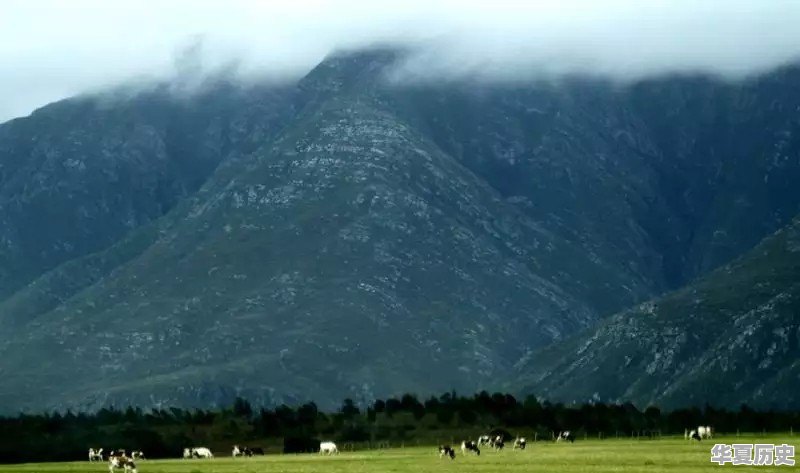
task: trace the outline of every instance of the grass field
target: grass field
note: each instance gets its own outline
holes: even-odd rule
[[[391,472],[410,473],[439,472],[500,472],[504,473],[543,472],[698,472],[715,471],[721,468],[754,468],[727,465],[723,467],[710,463],[710,448],[715,443],[785,443],[796,446],[798,437],[758,435],[735,437],[722,437],[700,443],[674,438],[655,440],[580,440],[573,444],[557,444],[550,442],[531,443],[525,451],[505,450],[501,452],[484,451],[480,457],[460,455],[459,450],[455,460],[439,458],[435,447],[379,450],[349,453],[344,452],[331,458],[312,454],[298,455],[269,455],[258,458],[236,458],[222,457],[209,460],[151,460],[138,463],[140,473],[300,473],[323,472],[330,473]],[[67,462],[0,466],[0,473],[28,473],[107,472],[107,463]],[[795,467],[761,466],[758,470],[786,469]]]

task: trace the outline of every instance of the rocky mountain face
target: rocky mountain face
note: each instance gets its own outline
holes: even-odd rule
[[[84,97],[67,100],[39,109],[29,117],[13,120],[0,126],[0,299],[8,296],[44,272],[68,261],[106,248],[134,229],[160,217],[200,187],[224,158],[233,152],[248,149],[248,140],[268,139],[280,126],[292,99],[291,95],[274,91],[251,90],[246,95],[234,87],[220,85],[190,98],[177,97],[164,86],[129,96]],[[240,112],[245,102],[253,104],[248,115]]]
[[[742,403],[765,408],[787,408],[800,406],[798,387],[800,373],[800,218],[768,237],[748,253],[684,288],[615,315],[584,333],[553,345],[519,363],[514,385],[544,396],[580,402],[595,400],[633,401],[643,405],[657,403],[666,407],[711,404],[736,408]]]
[[[212,405],[242,395],[263,403],[315,401],[323,405],[409,391],[471,390],[496,386],[519,366],[540,367],[532,352],[591,326],[601,318],[686,283],[747,250],[799,213],[800,192],[793,184],[799,176],[800,72],[789,68],[735,85],[703,78],[670,77],[623,87],[592,80],[518,85],[399,83],[385,79],[398,55],[388,50],[332,56],[295,85],[241,88],[220,81],[189,97],[177,97],[165,87],[124,97],[86,97],[64,101],[0,126],[0,293],[0,402],[7,410],[99,406],[110,403]]]

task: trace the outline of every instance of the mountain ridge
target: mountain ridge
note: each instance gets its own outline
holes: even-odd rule
[[[581,334],[534,354],[516,366],[518,377],[514,382],[525,385],[522,391],[573,402],[610,401],[633,401],[641,405],[657,404],[669,408],[708,403],[717,406],[735,407],[742,403],[761,408],[786,409],[797,405],[798,355],[800,351],[800,319],[797,315],[800,299],[800,219],[796,217],[791,224],[765,239],[750,252],[681,289],[613,316]]]
[[[26,276],[0,290],[0,372],[8,383],[0,392],[1,404],[15,408],[95,408],[108,404],[208,406],[226,404],[240,394],[264,404],[350,397],[364,400],[404,392],[492,389],[546,344],[562,340],[609,315],[683,285],[746,250],[800,212],[800,193],[796,188],[800,95],[792,85],[800,73],[793,67],[734,85],[694,78],[650,80],[621,89],[596,80],[504,86],[460,84],[391,84],[382,80],[398,54],[388,50],[332,56],[295,85],[245,89],[222,84],[209,87],[197,98],[171,98],[152,94],[104,103],[96,116],[89,105],[66,128],[51,131],[61,142],[99,117],[127,116],[132,109],[156,116],[156,136],[165,121],[177,120],[183,131],[172,135],[166,159],[191,164],[199,148],[211,163],[198,174],[177,172],[177,179],[195,176],[194,185],[179,188],[173,203],[89,248],[32,265]],[[122,188],[123,196],[156,194],[149,167],[124,174],[134,185]],[[53,221],[53,231],[42,233],[44,249],[75,229],[75,222]],[[10,132],[0,124],[0,171],[11,148],[17,160],[31,149],[1,139]],[[34,130],[39,113],[22,122]],[[97,153],[113,160],[115,153],[101,147]],[[90,139],[103,143],[103,132]]]
[[[232,305],[236,320],[251,311],[226,298],[231,292],[242,293],[251,283],[259,288],[251,304],[262,305],[258,298],[270,293],[291,306],[298,291],[315,300],[314,280],[323,280],[323,289],[341,278],[334,295],[314,302],[312,312],[307,309],[301,321],[274,312],[271,320],[256,316],[265,334],[282,327],[284,344],[277,352],[259,345],[257,339],[234,343],[238,358],[259,359],[274,372],[292,370],[294,386],[304,382],[290,363],[290,354],[301,357],[307,371],[310,353],[328,352],[319,359],[329,359],[337,352],[342,361],[355,359],[348,353],[371,339],[382,340],[383,346],[371,344],[369,361],[420,357],[452,366],[465,354],[451,355],[456,340],[444,343],[429,334],[436,326],[447,326],[454,315],[431,319],[417,303],[445,290],[431,292],[431,287],[456,277],[472,291],[461,289],[437,302],[451,315],[455,304],[475,318],[489,307],[505,307],[516,332],[501,324],[480,337],[470,331],[450,335],[473,347],[473,366],[462,359],[457,377],[450,375],[445,386],[471,376],[488,377],[505,362],[489,345],[515,347],[502,339],[531,331],[521,328],[541,319],[542,341],[595,317],[590,309],[553,283],[562,277],[551,273],[545,279],[530,270],[544,271],[534,258],[523,264],[513,259],[541,244],[557,249],[564,246],[496,197],[491,189],[392,116],[373,105],[337,105],[335,101],[321,108],[313,128],[302,127],[295,136],[290,129],[260,154],[224,164],[193,198],[165,218],[174,218],[175,227],[136,258],[116,269],[112,275],[82,291],[79,298],[37,318],[32,339],[7,343],[4,353],[23,367],[28,357],[21,354],[45,351],[56,336],[67,349],[56,356],[60,359],[91,356],[75,364],[99,366],[106,381],[118,371],[118,384],[131,373],[171,381],[173,372],[198,372],[194,365],[218,366],[219,356],[207,351],[207,345],[190,347],[190,351],[158,356],[179,364],[168,373],[151,372],[152,359],[138,363],[136,350],[127,348],[142,343],[150,350],[162,350],[167,344],[161,324],[183,325],[203,314],[217,351],[236,337],[236,324],[197,308],[208,304],[223,312]],[[171,316],[145,334],[126,328],[139,309],[130,307],[131,289],[147,298],[146,306],[158,304]],[[201,271],[185,272],[180,265],[203,266],[206,295],[175,304],[161,281],[175,279],[174,291],[182,292],[188,276],[197,277]],[[351,332],[359,324],[374,335],[360,338],[354,346],[322,344],[326,334],[314,332],[318,325],[334,330],[338,316]],[[275,233],[306,237],[293,243],[304,247],[289,267],[269,246],[280,243]],[[367,293],[360,297],[374,312],[358,309],[362,322],[346,321],[351,301],[334,296],[355,291]],[[407,369],[394,366],[383,374],[369,364],[362,368],[369,378],[383,378],[387,385],[400,369]],[[63,394],[65,385],[75,384],[76,373],[48,373]],[[577,258],[585,271],[590,263],[579,252],[561,249],[559,260],[565,263]],[[422,368],[415,376],[427,381],[411,381],[422,387],[445,374],[441,370],[433,374]],[[101,340],[127,331],[127,337],[110,345],[86,340],[99,330]],[[266,268],[242,271],[258,254],[269,259]],[[253,271],[264,272],[272,264],[287,266],[267,279],[263,273],[252,283]],[[511,293],[528,307],[540,307],[541,314],[521,313],[522,304],[509,305]],[[383,334],[392,324],[389,314],[402,315],[403,330]],[[447,261],[459,261],[475,266],[473,270],[452,269]],[[329,195],[337,211],[325,211],[326,200],[319,200],[318,194]],[[364,281],[360,274],[377,263],[376,275]],[[86,329],[65,335],[64,325],[82,326]],[[412,240],[413,246],[393,248],[393,241]],[[407,346],[385,353],[392,341],[400,341]],[[201,381],[191,390],[208,397]],[[143,284],[137,272],[153,268]],[[487,278],[508,280],[508,290]],[[498,261],[506,261],[502,274],[492,267]],[[200,369],[210,379],[220,375],[214,370]],[[313,256],[301,272],[297,261]],[[350,272],[348,257],[361,261]],[[175,343],[181,344],[186,336],[174,333]],[[304,342],[289,337],[292,333],[303,334]],[[264,233],[265,222],[273,222],[270,233]],[[141,340],[150,338],[164,338],[157,344]],[[341,316],[332,308],[343,303]],[[224,385],[236,385],[239,375]],[[327,306],[325,311],[316,310],[318,303]],[[362,244],[376,239],[371,249]],[[502,293],[507,301],[492,299]],[[237,243],[216,242],[236,238]],[[432,238],[445,232],[448,238]],[[269,383],[261,392],[271,392]]]

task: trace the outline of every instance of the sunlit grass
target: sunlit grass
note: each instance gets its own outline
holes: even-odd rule
[[[717,471],[720,467],[709,462],[711,446],[715,443],[785,443],[797,445],[797,437],[768,435],[748,435],[739,437],[719,437],[712,441],[690,442],[680,438],[668,438],[657,440],[610,439],[606,440],[580,440],[573,444],[545,442],[531,443],[525,451],[515,451],[509,448],[499,453],[486,449],[479,457],[470,455],[462,456],[458,450],[456,460],[439,459],[436,446],[354,452],[345,452],[331,457],[312,454],[296,455],[269,455],[258,458],[238,458],[220,457],[210,460],[147,460],[139,463],[139,472],[144,473],[249,473],[271,472],[294,473],[329,472],[333,473],[390,472],[414,473],[433,472],[500,472],[504,473],[527,472],[696,472]],[[107,472],[107,463],[72,462],[0,466],[0,473],[33,472],[44,473],[89,472]],[[777,467],[761,467],[771,470]]]

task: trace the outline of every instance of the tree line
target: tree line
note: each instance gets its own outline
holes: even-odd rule
[[[596,403],[577,405],[543,402],[532,395],[520,400],[508,394],[483,392],[470,396],[460,396],[453,392],[422,400],[411,394],[375,401],[364,407],[347,398],[336,411],[325,412],[312,402],[296,406],[254,407],[246,399],[237,399],[230,408],[213,410],[172,408],[166,409],[104,408],[92,413],[58,412],[0,417],[0,463],[86,460],[88,447],[103,447],[106,453],[114,448],[143,449],[149,458],[176,458],[186,446],[208,446],[219,452],[228,452],[233,444],[268,445],[267,453],[311,451],[320,438],[364,447],[378,445],[412,443],[432,444],[442,440],[468,438],[493,430],[527,436],[529,440],[549,440],[560,430],[571,430],[581,437],[641,436],[646,438],[684,433],[684,429],[709,424],[718,432],[738,432],[790,431],[800,424],[800,411],[754,410],[745,405],[732,409],[720,409],[709,406],[663,411],[654,405],[642,410],[630,403],[616,404]]]

